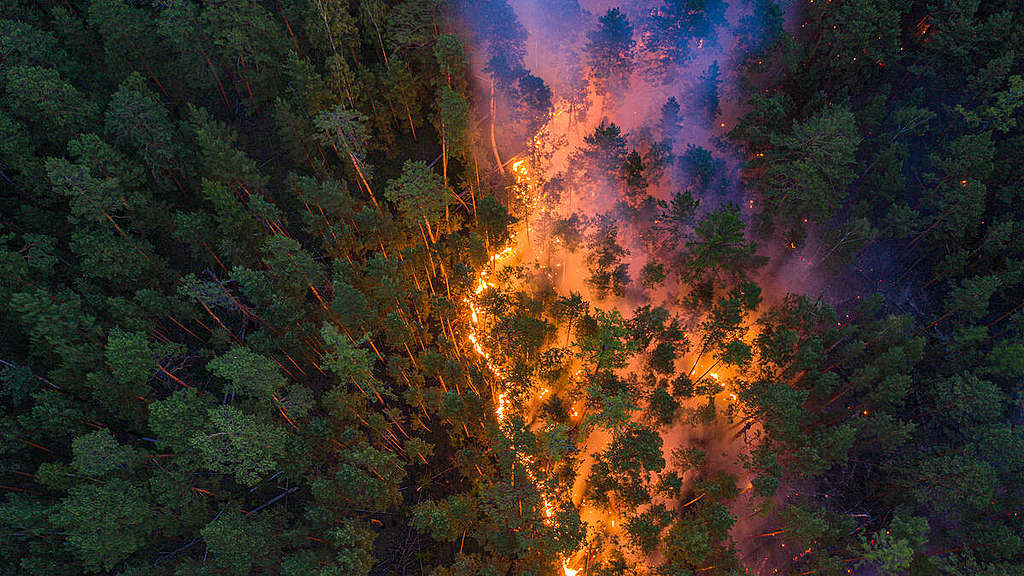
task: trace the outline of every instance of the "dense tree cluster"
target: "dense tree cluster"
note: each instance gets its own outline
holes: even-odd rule
[[[551,157],[539,139],[556,105],[552,87],[526,67],[527,32],[508,0],[237,0],[233,2],[70,0],[60,3],[0,0],[0,564],[9,575],[560,575],[567,558],[586,556],[587,575],[746,573],[733,538],[738,498],[750,491],[757,511],[783,527],[769,535],[799,551],[787,564],[797,574],[1011,575],[1024,571],[1024,440],[1021,436],[1024,368],[1024,118],[1024,10],[1016,2],[800,1],[791,32],[774,0],[750,1],[734,31],[748,103],[729,136],[741,149],[750,211],[735,204],[722,143],[679,145],[684,116],[719,126],[727,60],[703,60],[689,92],[667,100],[650,123],[627,129],[597,114],[562,172],[547,178],[525,171]],[[728,6],[719,0],[652,1],[648,11],[614,8],[592,16],[576,0],[553,0],[539,36],[581,59],[566,83],[570,115],[586,107],[587,85],[612,108],[638,77],[663,83],[718,40]],[[771,296],[764,247],[787,256],[805,247],[844,283],[872,285],[834,306],[804,295]],[[700,438],[674,448],[666,443],[670,430],[708,431],[717,427],[750,440],[733,475]],[[518,223],[541,244],[535,262],[506,261]],[[572,256],[584,273],[568,294],[555,289],[561,273],[540,261]],[[518,157],[501,159],[494,124],[509,119]],[[487,78],[471,79],[477,61]]]
[[[761,318],[755,346],[757,373],[742,387],[741,402],[764,426],[763,454],[754,454],[759,490],[769,491],[777,484],[778,464],[813,483],[781,508],[798,547],[813,550],[800,561],[822,574],[841,573],[850,556],[890,574],[1013,574],[1022,571],[1022,506],[1021,366],[1015,355],[1024,333],[1021,222],[1021,81],[1024,62],[1015,46],[1024,35],[1024,14],[1017,3],[807,2],[796,35],[782,34],[747,61],[747,74],[769,84],[750,98],[750,110],[733,132],[751,151],[746,178],[765,198],[765,225],[782,227],[784,243],[799,246],[811,233],[822,246],[819,253],[834,266],[852,260],[859,251],[873,262],[884,262],[877,297],[837,310],[794,296]]]
[[[544,502],[492,414],[493,377],[469,350],[464,302],[491,247],[507,242],[511,219],[488,183],[465,177],[472,142],[466,57],[445,3],[429,1],[164,2],[74,1],[51,5],[11,0],[0,9],[0,379],[2,383],[2,571],[6,574],[343,574],[550,570],[581,538],[572,501],[559,502],[557,524],[544,522]],[[492,65],[499,79],[518,66],[515,36],[495,50]],[[529,111],[547,108],[543,87],[526,75],[515,85]],[[515,354],[527,354],[533,344],[523,326],[513,325]]]

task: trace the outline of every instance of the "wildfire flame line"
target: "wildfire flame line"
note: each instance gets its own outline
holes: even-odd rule
[[[484,364],[504,387],[506,379],[502,371],[491,359],[491,355],[483,346],[477,334],[481,313],[477,308],[475,299],[465,299],[471,311],[472,328],[468,337],[474,351],[484,360]],[[479,296],[488,288],[495,287],[487,279],[489,272],[516,254],[514,236],[510,245],[491,255],[487,266],[479,272],[474,295]],[[527,194],[532,193],[534,184],[524,159],[512,163],[512,172],[518,186],[523,188]],[[507,395],[504,389],[498,392],[495,414],[499,424],[504,424],[507,410]],[[530,480],[534,485],[538,484],[533,467],[532,459],[526,455],[517,452],[516,457],[523,466]],[[543,490],[539,490],[543,504],[546,524],[550,524],[554,515],[554,507],[549,497]],[[564,576],[577,576],[582,570],[569,568],[569,558],[564,558],[562,565]]]

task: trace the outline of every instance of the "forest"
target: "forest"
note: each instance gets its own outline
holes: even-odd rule
[[[1020,576],[1024,564],[1024,3],[1007,0],[0,0],[0,574],[15,576]]]

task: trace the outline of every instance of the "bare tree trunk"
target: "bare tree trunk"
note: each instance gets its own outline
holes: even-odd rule
[[[505,173],[501,159],[497,148],[495,136],[495,110],[494,87],[494,82],[492,76],[490,86],[490,138],[493,154],[499,171],[504,177]]]
[[[411,111],[409,106],[407,102],[403,102],[407,113],[407,116],[411,131],[412,136],[414,141],[418,141],[415,130],[413,119],[411,115]]]
[[[385,50],[383,43],[382,38],[379,27],[376,21],[371,18],[373,22],[378,38],[381,50],[385,63],[388,68],[390,67],[389,59]]]

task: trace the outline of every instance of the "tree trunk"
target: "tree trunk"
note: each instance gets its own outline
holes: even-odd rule
[[[493,154],[499,171],[504,177],[505,173],[496,143],[495,134],[495,113],[494,84],[493,78],[492,76],[490,86],[490,138]]]

